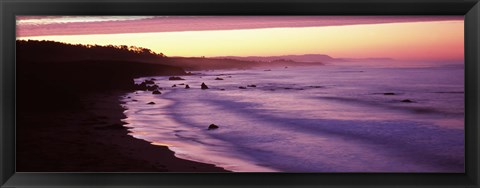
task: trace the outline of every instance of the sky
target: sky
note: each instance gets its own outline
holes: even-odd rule
[[[75,44],[124,45],[144,47],[169,56],[204,56],[208,57],[221,56],[261,56],[315,54],[325,54],[339,58],[391,58],[404,61],[454,61],[463,63],[464,55],[464,29],[463,16],[17,16],[17,39],[51,40]]]

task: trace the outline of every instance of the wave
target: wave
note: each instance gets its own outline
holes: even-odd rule
[[[253,140],[259,143],[274,149],[276,144],[286,144],[281,140],[292,135],[299,135],[307,137],[314,136],[319,136],[344,140],[348,143],[354,143],[360,147],[366,145],[380,151],[381,155],[388,155],[397,157],[402,159],[395,159],[403,163],[415,163],[424,165],[426,169],[433,167],[441,167],[445,171],[463,171],[463,130],[451,130],[407,120],[403,121],[353,121],[349,120],[292,118],[280,117],[274,112],[268,112],[254,108],[260,104],[217,99],[203,99],[201,103],[204,106],[213,106],[218,110],[211,112],[220,117],[227,112],[251,121],[255,126],[249,126],[232,134],[227,131],[220,134],[211,134],[215,138],[231,144],[233,150],[247,156],[252,159],[258,164],[267,164],[283,171],[354,171],[359,169],[328,165],[329,161],[314,160],[315,156],[306,157],[310,161],[309,165],[293,161],[301,161],[305,159],[302,153],[296,154],[289,151],[306,146],[293,140],[289,143],[292,147],[284,147],[280,150],[264,150],[251,146]],[[194,125],[195,121],[189,121],[189,113],[170,117],[185,125]],[[332,158],[342,158],[338,155],[343,151],[331,151],[322,154]],[[402,171],[394,161],[391,167],[381,169],[385,171]],[[276,132],[273,137],[270,133],[272,129],[283,130],[280,133]],[[173,106],[170,110],[177,110],[183,105],[179,104],[177,107]],[[323,147],[335,147],[335,143],[325,145],[333,145]],[[419,168],[411,171],[423,171]],[[321,152],[310,151],[310,153],[321,153]],[[307,143],[307,145],[315,145],[315,143]],[[451,155],[451,151],[455,151],[455,155]],[[363,160],[361,155],[357,154],[359,158]],[[223,125],[222,129],[229,129]],[[310,166],[312,162],[316,166]]]
[[[355,98],[339,97],[325,96],[315,98],[319,99],[326,100],[331,100],[350,103],[354,103],[354,104],[370,106],[382,108],[390,110],[394,110],[413,113],[418,114],[439,115],[450,116],[462,116],[465,114],[462,112],[452,112],[439,109],[433,107],[419,106],[408,106],[402,105],[402,99],[393,100],[395,99],[379,101],[368,100]]]

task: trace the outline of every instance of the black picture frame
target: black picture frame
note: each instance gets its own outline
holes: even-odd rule
[[[0,62],[0,82],[1,86],[0,99],[0,187],[165,187],[330,187],[479,187],[479,150],[480,136],[478,127],[480,124],[478,116],[480,111],[479,81],[480,9],[479,0],[285,0],[182,0],[42,0],[0,0]],[[15,22],[15,15],[465,15],[465,137],[466,173],[461,173],[349,173],[21,173],[15,171]]]

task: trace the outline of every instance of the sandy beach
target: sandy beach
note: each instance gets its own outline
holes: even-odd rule
[[[171,171],[178,172],[225,172],[224,169],[210,165],[176,158],[173,152],[164,146],[154,146],[146,141],[134,138],[128,135],[128,130],[124,127],[121,119],[125,118],[119,99],[124,92],[93,93],[82,95],[81,102],[85,109],[74,109],[69,111],[28,113],[17,119],[17,148],[29,148],[27,149],[17,150],[17,172],[167,172]]]

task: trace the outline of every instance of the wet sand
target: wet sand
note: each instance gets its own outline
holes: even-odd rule
[[[121,119],[125,118],[119,98],[126,92],[100,92],[84,94],[80,98],[82,108],[60,111],[41,111],[22,113],[17,116],[17,146],[16,167],[18,172],[227,172],[222,168],[209,164],[200,163],[176,158],[173,152],[164,146],[155,146],[146,141],[138,139],[128,135],[128,131],[123,125]]]

